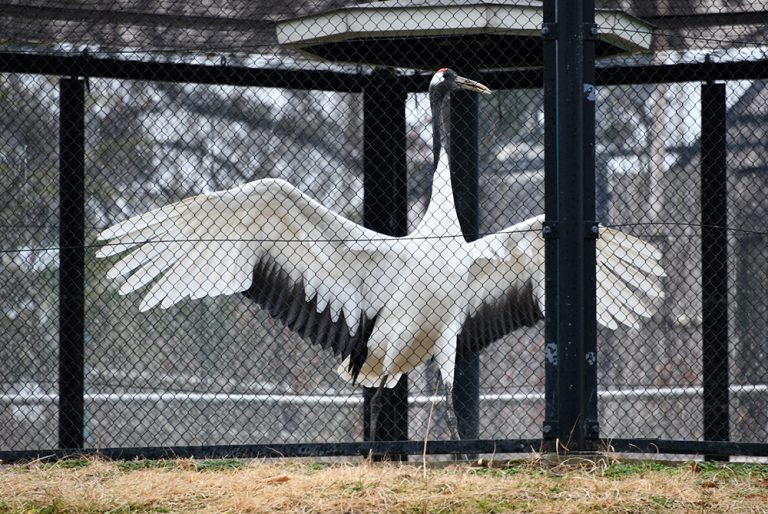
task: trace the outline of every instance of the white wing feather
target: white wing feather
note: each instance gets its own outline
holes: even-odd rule
[[[511,287],[520,288],[530,280],[532,284],[534,296],[538,300],[542,313],[544,313],[544,241],[540,234],[544,216],[542,215],[508,227],[500,232],[488,235],[472,243],[475,260],[469,271],[469,293],[470,297],[469,316],[473,315],[484,304],[495,304],[503,299]]]
[[[395,239],[367,229],[329,210],[288,183],[277,179],[263,179],[225,191],[196,196],[126,220],[103,231],[98,238],[109,242],[99,250],[97,257],[109,257],[129,251],[106,274],[111,279],[128,276],[118,292],[127,294],[153,283],[142,299],[140,310],[145,311],[157,305],[166,308],[186,298],[196,299],[243,292],[251,287],[254,267],[262,257],[268,256],[282,268],[294,283],[303,281],[308,301],[316,294],[319,312],[330,304],[333,320],[337,321],[343,310],[350,331],[354,332],[363,312],[371,316],[380,310],[387,298],[386,294],[397,288],[377,282],[386,274],[382,266],[398,266],[397,262],[383,262],[398,258],[389,249]]]
[[[654,306],[658,299],[663,298],[663,288],[660,278],[666,275],[660,263],[661,252],[652,244],[634,236],[612,229],[601,226],[596,244],[597,320],[606,327],[614,329],[620,324],[637,328],[641,317],[650,317],[654,311]],[[543,314],[545,309],[544,296],[544,239],[542,233],[544,216],[540,215],[509,227],[500,232],[483,237],[474,243],[475,262],[470,270],[470,315],[474,314],[481,305],[500,301],[509,287],[518,287],[531,279],[534,293]]]

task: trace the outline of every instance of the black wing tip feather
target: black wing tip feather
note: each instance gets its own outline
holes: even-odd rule
[[[298,335],[312,343],[329,350],[343,359],[349,357],[349,371],[355,384],[368,354],[367,346],[376,318],[370,319],[362,312],[357,331],[353,336],[349,331],[343,310],[336,322],[332,321],[330,304],[318,314],[316,295],[307,302],[303,283],[292,283],[287,272],[270,258],[263,258],[254,266],[252,286],[242,294],[259,305],[273,318],[279,321]]]
[[[495,304],[485,304],[471,317],[466,320],[457,341],[457,354],[462,355],[468,353],[480,351],[501,338],[519,328],[533,325],[544,317],[533,291],[532,283],[528,281],[522,288],[511,288],[503,300]]]
[[[350,358],[348,370],[352,378],[352,385],[356,384],[360,372],[368,356],[368,352],[367,343],[370,337],[377,318],[375,315],[372,319],[367,318],[364,312],[362,313],[357,332],[350,340]]]

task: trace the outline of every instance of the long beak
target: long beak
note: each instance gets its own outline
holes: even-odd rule
[[[456,85],[460,88],[465,90],[472,91],[485,94],[490,94],[493,92],[488,87],[478,82],[464,77],[458,76],[455,80]]]

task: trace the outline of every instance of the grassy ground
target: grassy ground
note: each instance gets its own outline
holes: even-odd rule
[[[65,512],[378,512],[668,512],[768,512],[768,466],[740,464],[630,462],[607,459],[592,461],[572,459],[555,465],[536,460],[481,465],[455,464],[423,468],[420,464],[321,464],[304,461],[175,460],[171,461],[132,461],[114,462],[79,459],[59,462],[0,466],[0,512],[60,513]]]

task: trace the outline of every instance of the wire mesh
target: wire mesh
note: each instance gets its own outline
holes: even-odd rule
[[[401,370],[408,371],[407,399],[392,400],[410,440],[452,438],[445,380],[457,353],[471,376],[475,350],[479,350],[478,391],[464,375],[453,384],[475,399],[454,405],[464,438],[519,439],[540,437],[545,414],[543,295],[543,236],[537,216],[544,212],[544,100],[541,88],[541,3],[532,1],[482,3],[422,1],[348,5],[338,2],[232,2],[218,6],[172,1],[146,5],[92,1],[13,4],[0,18],[6,37],[0,81],[0,155],[3,202],[0,374],[0,450],[54,448],[60,443],[59,316],[60,255],[59,126],[61,77],[78,73],[41,74],[24,60],[31,55],[88,63],[97,73],[87,79],[84,127],[85,207],[83,443],[87,448],[355,441],[367,438],[363,409],[382,380],[391,387]],[[614,1],[597,2],[600,9],[623,11],[656,25],[647,51],[600,58],[601,81],[596,97],[596,216],[607,239],[612,228],[639,239],[631,251],[608,245],[598,272],[598,398],[601,437],[702,440],[717,432],[739,442],[765,442],[768,386],[764,343],[767,281],[763,213],[765,77],[757,76],[765,60],[763,2]],[[737,66],[725,84],[726,237],[721,272],[727,323],[706,329],[702,267],[708,248],[702,218],[702,124],[720,106],[707,104],[702,83],[686,77],[683,65],[708,64],[714,81],[722,63]],[[433,72],[445,66],[493,87],[514,70],[524,79],[486,95],[453,93],[440,125],[428,88]],[[319,18],[302,36],[366,26],[366,38],[304,49],[278,45],[277,20],[309,20]],[[108,272],[126,253],[98,257],[130,240],[145,263],[128,263],[123,277]],[[439,174],[435,134],[441,127],[446,160],[462,167]],[[292,87],[269,85],[263,71],[295,73]],[[627,16],[612,31],[639,35],[645,26]],[[477,25],[492,12],[518,16],[493,27]],[[194,81],[173,67],[181,63],[201,65]],[[149,78],[134,71],[137,62],[161,63]],[[127,241],[98,235],[121,222]],[[379,13],[391,6],[411,33]],[[726,386],[706,382],[725,372]],[[141,231],[142,222],[165,225]],[[161,304],[143,309],[146,297]],[[725,404],[725,418],[713,416]]]

